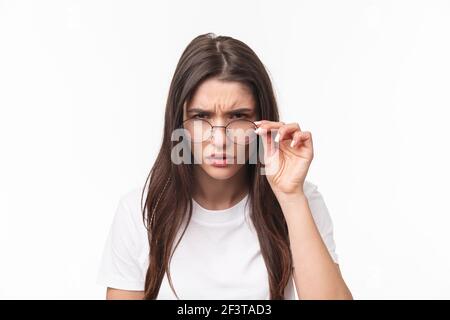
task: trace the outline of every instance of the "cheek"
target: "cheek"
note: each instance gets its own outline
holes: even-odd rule
[[[237,145],[237,143],[234,147],[234,151],[235,161],[238,165],[244,165],[248,158],[248,147],[244,145]]]
[[[206,157],[214,152],[214,146],[209,142],[203,142],[201,143],[192,143],[191,146],[191,151],[193,155],[196,160],[196,163],[200,163],[204,164],[205,163],[205,159]]]
[[[203,143],[191,143],[191,152],[193,155],[194,159],[196,159],[195,163],[200,163],[204,157],[205,144]]]

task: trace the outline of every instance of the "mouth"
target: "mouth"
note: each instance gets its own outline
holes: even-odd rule
[[[225,154],[213,154],[211,155],[206,157],[206,159],[208,162],[210,164],[217,167],[225,167],[230,164],[234,164],[235,158],[233,156]]]

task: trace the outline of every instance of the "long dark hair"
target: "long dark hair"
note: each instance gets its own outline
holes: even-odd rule
[[[178,241],[174,244],[178,232],[186,218],[189,223],[192,214],[192,197],[191,190],[193,169],[191,164],[174,164],[171,160],[171,151],[175,143],[171,138],[172,131],[181,126],[183,118],[183,104],[190,99],[201,82],[207,79],[214,78],[225,81],[237,81],[247,86],[252,92],[256,105],[256,109],[260,119],[279,121],[278,109],[270,78],[264,66],[253,50],[244,43],[234,38],[207,33],[194,38],[185,49],[177,65],[169,90],[166,106],[163,139],[159,153],[146,180],[141,199],[143,219],[148,231],[149,251],[149,266],[146,274],[144,299],[156,299],[164,276],[167,273],[170,286],[176,295],[170,275],[170,260],[186,229],[186,225]],[[289,242],[287,225],[279,204],[265,176],[260,174],[261,162],[254,164],[246,164],[249,178],[249,197],[252,221],[258,234],[261,252],[267,268],[271,299],[284,299],[284,291],[292,274],[292,260]]]

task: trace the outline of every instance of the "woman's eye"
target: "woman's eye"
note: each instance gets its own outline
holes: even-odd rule
[[[241,113],[237,113],[235,114],[234,114],[230,117],[233,118],[243,118],[247,115]]]
[[[203,119],[207,117],[207,115],[205,114],[198,114],[194,115],[194,119],[195,118]]]

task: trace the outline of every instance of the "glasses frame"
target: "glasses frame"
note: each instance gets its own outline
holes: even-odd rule
[[[201,119],[193,117],[190,118],[183,121],[181,126],[182,128],[188,130],[184,127],[184,123],[191,120],[198,120],[203,121],[209,124],[211,128],[209,136],[200,142],[204,142],[208,140],[213,136],[213,132],[214,128],[224,128],[226,137],[229,138],[227,131],[228,126],[233,123],[239,121],[244,121],[249,122],[253,125],[253,129],[257,129],[257,126],[254,121],[246,119],[238,119],[232,120],[224,126],[216,126],[212,125],[209,121],[205,119]],[[234,144],[238,144],[234,141],[233,142]]]

